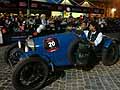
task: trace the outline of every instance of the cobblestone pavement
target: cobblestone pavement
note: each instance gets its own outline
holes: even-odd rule
[[[86,71],[79,69],[81,70],[73,69],[65,70],[65,74],[61,77],[56,78],[53,82],[42,89],[43,90],[120,90],[120,60],[118,63],[112,66],[103,66],[101,63],[97,65],[92,69],[90,71]],[[14,90],[13,86],[12,88],[11,78],[11,74],[12,74],[10,69],[8,65],[6,65],[5,61],[4,63],[4,59],[3,57],[4,51],[6,47],[6,46],[4,47],[0,47],[0,90]],[[52,76],[54,76],[58,74],[56,74]]]
[[[112,66],[104,66],[101,64],[96,65],[94,68],[89,71],[85,71],[80,69],[80,70],[75,69],[65,70],[65,75],[62,77],[56,78],[54,82],[53,82],[49,85],[42,89],[45,90],[120,90],[120,62],[118,62],[118,63]],[[9,66],[6,65],[4,61],[3,55],[4,51],[3,50],[7,47],[2,47],[1,49],[0,47],[0,52],[2,49],[2,53],[0,53],[0,84],[0,90],[14,90],[13,86],[12,88],[11,77],[11,72]],[[57,75],[56,73],[55,75]]]

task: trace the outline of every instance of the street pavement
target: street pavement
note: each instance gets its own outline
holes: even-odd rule
[[[120,90],[120,61],[118,61],[115,65],[111,66],[104,66],[101,62],[95,66],[90,70],[88,71],[82,69],[78,69],[80,70],[74,68],[74,69],[65,70],[64,72],[61,72],[53,74],[49,79],[45,87],[42,89],[40,90]],[[1,47],[0,48],[0,90],[15,90],[12,85],[11,80],[11,78],[12,72],[10,68],[4,61],[3,55],[5,54],[4,52],[7,47],[8,46],[3,46]]]

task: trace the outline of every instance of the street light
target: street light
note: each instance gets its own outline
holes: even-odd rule
[[[116,10],[116,8],[112,8],[111,11],[113,14]]]
[[[112,17],[116,16],[115,15],[115,11],[118,10],[116,8],[112,8],[111,11]]]

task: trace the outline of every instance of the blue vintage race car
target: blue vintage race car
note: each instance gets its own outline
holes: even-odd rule
[[[16,45],[15,43],[12,47],[12,53],[7,59],[11,66],[12,65],[16,64],[14,70],[12,80],[13,85],[16,89],[17,90],[37,90],[43,86],[47,79],[47,76],[48,78],[50,72],[54,72],[58,67],[71,66],[86,66],[93,63],[90,63],[95,60],[98,55],[102,57],[102,61],[104,65],[112,65],[116,63],[119,57],[118,56],[119,52],[118,48],[117,41],[105,36],[104,37],[103,42],[101,45],[99,50],[98,51],[94,50],[94,47],[91,47],[89,44],[81,34],[81,36],[76,34],[77,33],[70,32],[66,32],[68,33],[57,34],[40,37],[36,37],[27,39],[25,44],[23,44],[24,47],[19,43],[20,44],[19,47],[21,48],[16,48],[15,49]],[[22,50],[20,50],[24,48],[25,49],[24,51]],[[13,47],[15,48],[13,51]]]

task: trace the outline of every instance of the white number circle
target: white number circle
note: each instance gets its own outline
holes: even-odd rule
[[[55,44],[56,46],[55,41],[50,41],[52,42],[48,42],[49,47],[51,48],[55,46]]]

